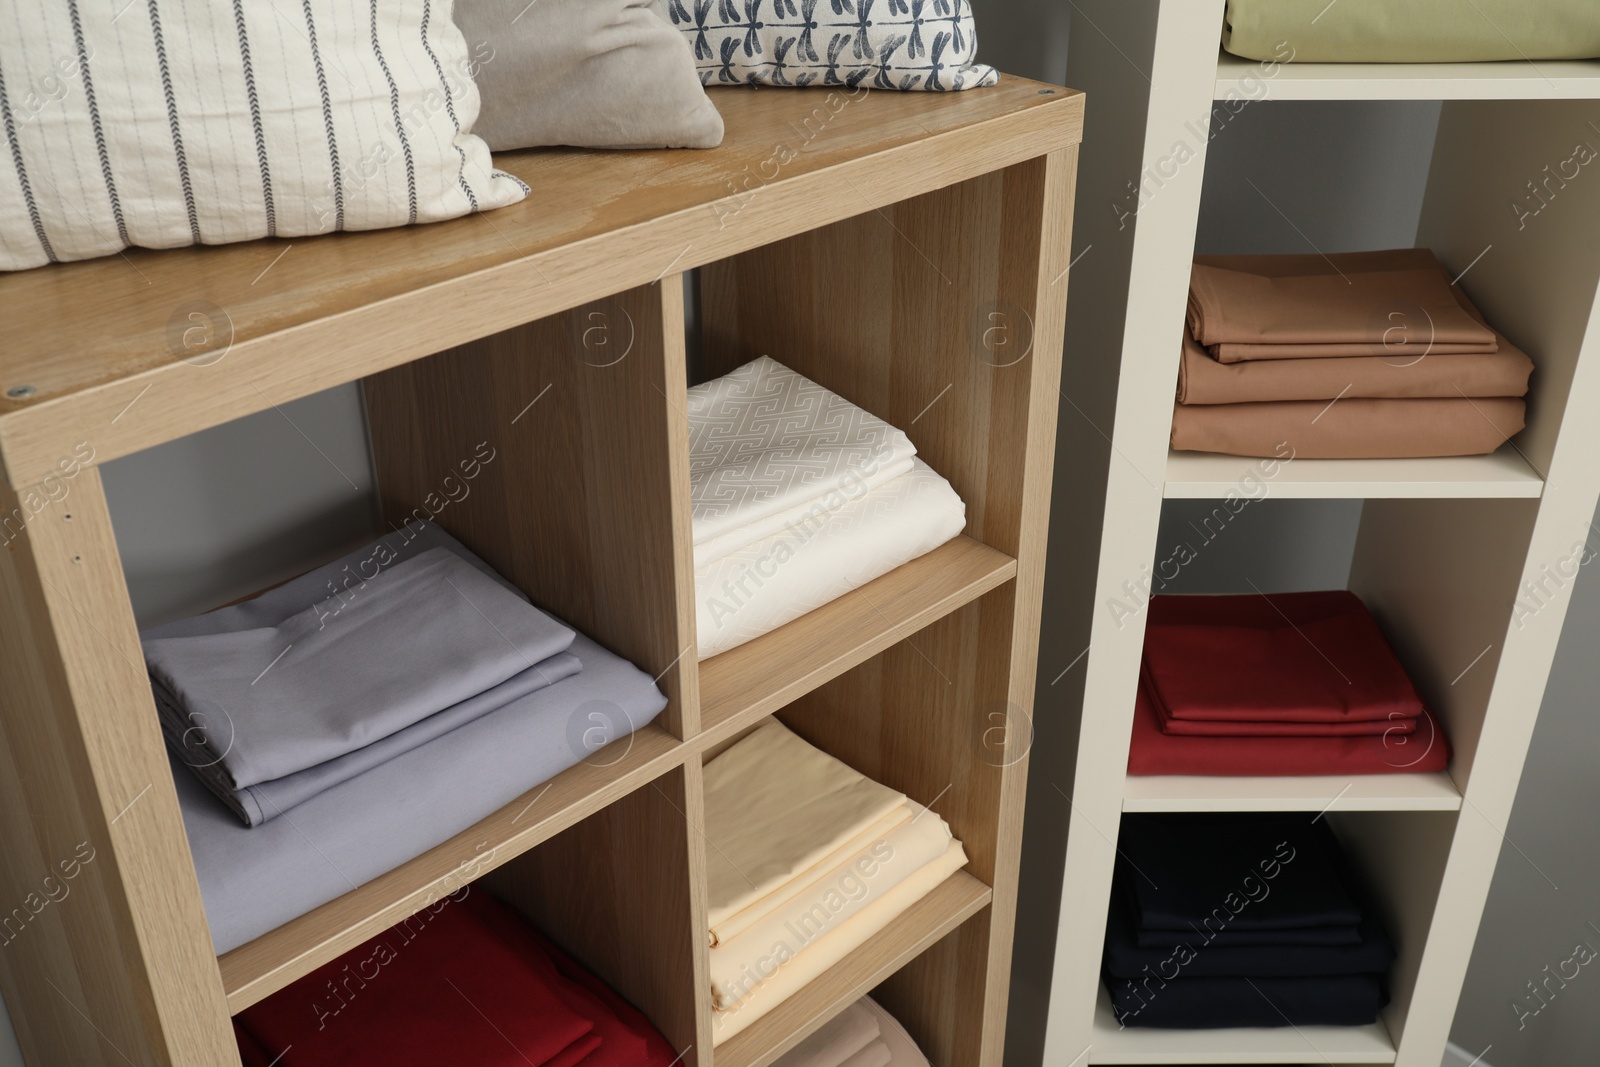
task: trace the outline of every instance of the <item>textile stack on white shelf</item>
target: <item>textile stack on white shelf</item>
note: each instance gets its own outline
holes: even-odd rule
[[[898,1021],[871,998],[863,997],[846,1008],[776,1061],[774,1067],[927,1067],[929,1061]]]
[[[942,819],[895,790],[874,782],[808,743],[773,719],[705,765],[705,789],[711,979],[716,1043],[737,1034],[880,931],[966,863],[965,852]]]
[[[965,505],[946,481],[915,456],[916,448],[902,431],[771,359],[764,356],[723,377],[689,389],[688,406],[699,657],[703,660],[760,636],[949,541],[965,527]]]

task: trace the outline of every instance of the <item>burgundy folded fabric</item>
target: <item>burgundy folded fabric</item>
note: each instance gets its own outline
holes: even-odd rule
[[[1224,737],[1250,736],[1321,737],[1403,734],[1415,732],[1418,719],[1406,718],[1356,721],[1339,723],[1271,722],[1254,721],[1238,722],[1176,719],[1172,717],[1158,696],[1154,701],[1163,733],[1170,735]]]
[[[522,920],[476,890],[460,901],[447,899],[361,945],[241,1013],[235,1020],[250,1041],[241,1043],[244,1056],[259,1056],[263,1050],[280,1050],[279,1067],[433,1067],[446,1063],[493,1067],[573,1067],[598,1054],[609,1031],[593,997],[585,997],[533,943],[514,934]],[[638,1062],[606,1059],[604,1063]]]
[[[1153,700],[1166,709],[1163,718],[1231,723],[1343,724],[1417,718],[1423,703],[1374,619],[1357,596],[1345,590],[1297,593],[1208,596],[1157,595],[1151,599],[1145,639],[1144,662]]]
[[[1452,750],[1432,713],[1424,711],[1413,734],[1403,735],[1377,735],[1338,737],[1183,737],[1164,734],[1146,686],[1141,680],[1135,707],[1128,770],[1133,775],[1263,776],[1307,776],[1437,772],[1447,768]]]
[[[1449,355],[1439,353],[1283,359],[1221,363],[1212,356],[1185,331],[1177,391],[1177,403],[1200,405],[1369,398],[1399,398],[1524,397],[1534,365],[1528,355],[1497,334],[1498,350],[1494,353]]]
[[[1194,337],[1224,364],[1244,360],[1472,353],[1495,352],[1496,335],[1458,300],[1455,287],[1430,250],[1413,248],[1357,253],[1290,255],[1195,256],[1187,318]]]
[[[1414,458],[1487,454],[1496,450],[1525,426],[1525,403],[1520,398],[1441,398],[1345,399],[1334,401],[1292,401],[1212,405],[1176,405],[1170,441],[1173,450],[1210,452],[1253,457],[1280,457],[1290,453],[1297,459]]]

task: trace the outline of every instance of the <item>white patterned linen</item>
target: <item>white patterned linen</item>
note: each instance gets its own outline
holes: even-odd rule
[[[768,357],[762,357],[728,374],[689,390],[690,474],[696,568],[705,566],[787,528],[816,521],[866,492],[910,471],[916,448],[900,430]]]
[[[703,660],[760,636],[932,550],[958,535],[966,524],[965,505],[949,483],[920,460],[913,460],[913,470],[873,489],[859,490],[836,508],[827,509],[695,570],[698,655]]]
[[[0,155],[0,270],[15,270],[111,254],[131,245],[161,248],[380,228],[447,219],[520,201],[530,191],[516,177],[493,170],[488,148],[470,131],[480,106],[472,75],[478,61],[451,20],[451,0],[209,0],[49,0],[0,0],[0,118],[6,144]]]
[[[753,83],[787,87],[832,86],[908,90],[959,90],[996,84],[1000,77],[993,67],[975,62],[976,34],[970,0],[667,0],[669,19],[690,38],[701,80],[708,85]]]

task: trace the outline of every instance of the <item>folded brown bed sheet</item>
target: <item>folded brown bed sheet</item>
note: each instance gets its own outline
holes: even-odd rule
[[[1247,361],[1221,364],[1185,332],[1176,396],[1179,404],[1208,405],[1295,400],[1331,400],[1335,398],[1402,398],[1519,397],[1525,395],[1534,363],[1526,354],[1498,334],[1499,350],[1490,354],[1363,356]]]
[[[1180,404],[1175,407],[1170,446],[1179,451],[1201,451],[1253,457],[1284,456],[1290,448],[1295,458],[1409,458],[1490,454],[1524,427],[1525,405],[1520,397],[1351,399],[1205,405]]]
[[[1188,324],[1193,337],[1220,362],[1371,356],[1404,359],[1424,355],[1488,353],[1497,351],[1496,335],[1457,295],[1450,279],[1429,249],[1399,249],[1373,252],[1297,255],[1195,256],[1188,305]]]

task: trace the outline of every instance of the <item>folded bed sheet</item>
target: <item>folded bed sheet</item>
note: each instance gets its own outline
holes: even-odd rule
[[[1520,62],[1600,57],[1600,8],[1590,0],[1366,0],[1344,0],[1330,7],[1325,0],[1229,0],[1221,44],[1230,53],[1257,60],[1371,63]]]
[[[1170,441],[1173,450],[1209,452],[1252,457],[1282,457],[1287,446],[1297,459],[1415,458],[1490,454],[1525,427],[1525,402],[1519,398],[1491,397],[1487,398],[1452,398],[1340,399],[1336,401],[1294,401],[1206,405],[1176,405]]]
[[[879,1017],[868,1005],[870,1000],[863,998],[845,1008],[777,1060],[773,1067],[841,1067],[855,1055],[882,1038]]]
[[[688,390],[691,495],[696,568],[813,516],[819,517],[908,471],[915,448],[902,431],[772,359],[763,356],[722,377]]]
[[[1197,405],[1374,398],[1444,398],[1517,397],[1526,394],[1534,362],[1499,333],[1497,351],[1490,353],[1445,355],[1426,350],[1411,352],[1402,349],[1391,355],[1378,355],[1218,362],[1185,331],[1176,398],[1180,404]]]
[[[1358,596],[1344,589],[1263,595],[1154,596],[1150,601],[1143,665],[1152,698],[1162,710],[1163,720],[1246,725],[1375,725],[1379,734],[1395,719],[1413,719],[1422,712],[1422,700],[1377,623]]]
[[[1166,983],[1107,979],[1116,1020],[1123,1026],[1184,1029],[1305,1026],[1355,1026],[1373,1023],[1387,1000],[1380,975],[1343,975],[1310,977],[1182,978]]]
[[[805,887],[740,935],[719,943],[709,951],[713,1008],[724,1009],[737,1001],[743,976],[759,972],[759,961],[782,949],[797,956],[809,943],[871,906],[928,864],[935,862],[947,851],[953,836],[940,817],[908,800],[909,818],[889,833],[873,841]]]
[[[1430,250],[1414,248],[1337,254],[1196,256],[1192,270],[1187,320],[1193,337],[1223,364],[1244,360],[1321,358],[1365,355],[1398,358],[1407,354],[1492,353],[1498,345],[1493,331],[1455,297],[1451,280]]]
[[[869,997],[862,1000],[877,1017],[880,1025],[880,1038],[888,1048],[892,1067],[928,1067],[929,1062],[926,1056],[898,1019]]]
[[[791,957],[781,952],[757,961],[757,967],[747,972],[734,992],[736,997],[728,1008],[713,1013],[713,1044],[717,1044],[739,1033],[872,938],[967,863],[961,844],[952,840],[945,853],[910,876],[867,907],[805,944],[804,950]]]
[[[948,482],[919,460],[913,460],[910,471],[876,487],[837,497],[838,506],[817,507],[771,535],[729,551],[695,570],[698,655],[703,660],[763,635],[936,548],[958,535],[966,524],[965,505]]]
[[[253,828],[245,826],[171,756],[179,798],[216,952],[226,952],[428,851],[551,777],[586,758],[597,744],[627,735],[651,722],[667,703],[648,675],[579,634],[569,650],[582,663],[582,672],[508,704],[301,802],[288,816]],[[476,856],[464,849],[459,861],[469,864]]]
[[[1180,736],[1164,733],[1147,685],[1141,680],[1136,696],[1128,768],[1130,775],[1303,776],[1437,772],[1449,766],[1451,747],[1436,718],[1425,708],[1410,731],[1352,736],[1317,737],[1231,736]]]
[[[227,607],[187,621],[180,634],[158,627],[141,636],[145,656],[172,732],[201,740],[202,755],[237,788],[296,773],[359,749],[488,690],[566,650],[574,633],[462,557],[465,548],[440,546],[403,555],[351,590],[328,590],[342,567],[323,567],[268,593],[275,608],[262,605],[253,613]],[[247,626],[246,619],[267,610],[284,615],[270,626]],[[207,724],[203,731],[189,730],[197,721]]]
[[[789,900],[796,888],[826,874],[819,864],[891,814],[904,811],[906,796],[865,776],[811,745],[774,718],[707,763],[704,770],[705,836],[714,846],[707,851],[709,925],[716,931],[733,915],[754,908],[744,919],[749,926]]]

